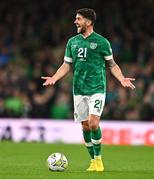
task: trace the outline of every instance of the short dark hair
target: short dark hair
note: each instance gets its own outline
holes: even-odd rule
[[[87,8],[84,8],[76,10],[76,14],[79,14],[88,19],[92,21],[92,25],[94,25],[96,18],[96,12],[92,9]]]

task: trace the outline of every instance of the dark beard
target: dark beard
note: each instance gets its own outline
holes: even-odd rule
[[[82,27],[81,31],[80,32],[81,34],[85,33],[86,29],[86,27]]]
[[[77,33],[81,33],[81,34],[85,33],[86,29],[86,27],[84,25],[81,29],[81,31]]]

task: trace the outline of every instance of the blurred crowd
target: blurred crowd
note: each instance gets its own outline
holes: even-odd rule
[[[76,34],[76,29],[73,23],[75,16],[75,10],[82,7],[87,7],[94,8],[97,13],[97,20],[95,26],[95,30],[107,38],[111,43],[113,50],[115,59],[126,76],[136,78],[135,84],[136,90],[125,89],[120,84],[111,74],[107,69],[107,97],[102,119],[121,120],[139,120],[150,121],[154,120],[154,33],[153,29],[154,17],[154,2],[151,0],[142,0],[138,1],[130,0],[106,0],[108,1],[94,0],[88,1],[62,0],[58,1],[50,0],[39,1],[35,0],[30,1],[24,0],[1,0],[0,3],[0,91],[0,117],[21,117],[42,118],[65,119],[73,119],[72,84],[72,72],[53,86],[49,87],[42,87],[43,82],[40,77],[45,76],[52,75],[63,62],[65,48],[68,38]]]

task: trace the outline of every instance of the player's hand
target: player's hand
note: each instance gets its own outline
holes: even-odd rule
[[[135,85],[130,81],[134,81],[136,79],[132,78],[123,78],[121,81],[122,86],[125,87],[130,87],[131,89],[135,89],[136,88]]]
[[[53,77],[40,77],[46,81],[43,83],[43,86],[54,85],[56,81]]]

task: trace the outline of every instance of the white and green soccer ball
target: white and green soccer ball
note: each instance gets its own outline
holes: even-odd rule
[[[64,171],[68,166],[68,161],[66,157],[61,153],[57,153],[59,152],[55,153],[54,153],[49,156],[47,160],[47,165],[49,169],[49,170],[54,171]]]

